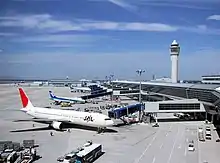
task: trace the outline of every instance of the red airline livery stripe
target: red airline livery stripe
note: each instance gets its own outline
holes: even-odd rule
[[[20,97],[21,97],[22,104],[24,108],[28,105],[28,99],[22,88],[19,88]]]

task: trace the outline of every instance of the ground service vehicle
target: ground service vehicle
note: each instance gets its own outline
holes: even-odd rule
[[[81,150],[77,153],[76,162],[77,163],[88,163],[93,161],[99,157],[102,153],[102,145],[100,144],[94,144],[91,142],[89,142],[85,144],[82,150]]]
[[[61,162],[66,163],[75,163],[76,159],[76,153],[79,151],[74,151],[66,155],[65,156],[63,160],[61,160]]]
[[[198,131],[198,135],[199,141],[205,141],[203,129],[202,127],[199,127]]]
[[[7,157],[7,163],[10,163],[15,162],[15,161],[18,157],[17,153],[18,152],[14,151]]]
[[[188,147],[188,151],[194,151],[195,150],[194,146],[194,142],[192,141],[190,141]]]

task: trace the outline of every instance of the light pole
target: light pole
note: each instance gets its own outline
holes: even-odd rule
[[[140,69],[136,71],[139,76],[140,76],[140,80],[139,91],[139,102],[141,105],[142,100],[141,102],[141,76],[143,72],[144,74],[145,70]],[[141,109],[139,112],[139,123],[141,120]],[[141,107],[142,109],[142,106]]]
[[[139,90],[139,101],[141,104],[141,76],[143,72],[144,74],[145,70],[140,69],[136,71],[140,77],[140,81]]]
[[[113,104],[113,85],[112,81],[114,76],[112,73],[109,77],[109,78],[111,85],[112,91],[111,100]]]
[[[114,76],[113,74],[110,75],[105,77],[107,81],[109,80],[111,86],[112,92],[111,99],[111,103],[113,103],[113,85],[112,81]]]

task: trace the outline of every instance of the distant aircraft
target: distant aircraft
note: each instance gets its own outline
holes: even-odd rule
[[[83,99],[79,97],[75,97],[71,98],[67,97],[58,97],[53,94],[52,91],[49,91],[50,99],[54,101],[58,104],[63,103],[61,102],[68,103],[84,103],[87,102]]]
[[[71,92],[78,92],[76,91],[87,93],[85,92],[90,93],[91,91],[92,90],[88,87],[75,87],[71,86],[71,88],[70,86]]]
[[[33,117],[34,118],[23,120],[17,120],[17,122],[24,121],[33,121],[35,122],[49,124],[49,128],[50,127],[56,130],[63,130],[65,124],[73,124],[83,126],[93,127],[98,128],[98,131],[102,131],[102,130],[107,128],[105,127],[111,126],[114,124],[112,120],[106,115],[98,113],[93,113],[76,111],[72,110],[52,109],[38,107],[34,107],[22,88],[19,88],[19,91],[23,108],[20,110],[22,111],[29,115]]]

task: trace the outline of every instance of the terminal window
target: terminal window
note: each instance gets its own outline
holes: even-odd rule
[[[213,80],[211,81],[215,80],[213,81],[220,80],[219,76],[218,78],[204,78],[201,80]]]
[[[192,103],[188,104],[159,104],[159,110],[200,110],[200,104],[198,103]]]

